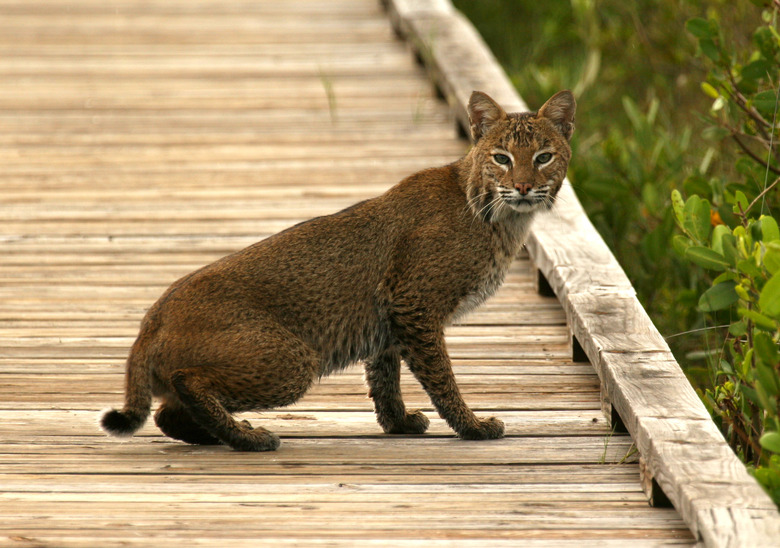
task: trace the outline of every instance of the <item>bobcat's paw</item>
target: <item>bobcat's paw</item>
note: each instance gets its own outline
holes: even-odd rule
[[[242,433],[242,435],[234,436],[230,439],[228,444],[236,451],[258,452],[273,451],[277,450],[280,445],[280,439],[277,435],[262,428],[255,428],[254,430]]]
[[[498,439],[504,437],[504,423],[500,420],[494,417],[490,417],[485,419],[478,419],[477,427],[472,427],[458,433],[462,439],[473,440],[479,440]]]
[[[423,434],[427,429],[430,423],[429,419],[419,410],[414,410],[416,411],[407,412],[401,422],[394,425],[386,432],[390,434]]]

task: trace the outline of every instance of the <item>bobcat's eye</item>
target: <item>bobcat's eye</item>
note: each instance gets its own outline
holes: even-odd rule
[[[548,163],[552,158],[552,153],[546,152],[536,156],[535,161],[537,164],[542,165]]]
[[[493,158],[495,162],[501,165],[506,165],[510,163],[510,158],[506,155],[498,153],[493,155]]]

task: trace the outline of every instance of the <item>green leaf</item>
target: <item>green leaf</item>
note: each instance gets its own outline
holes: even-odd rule
[[[739,271],[753,278],[759,278],[762,274],[761,270],[756,266],[755,261],[751,258],[747,258],[749,259],[744,259],[738,262],[736,266]]]
[[[707,82],[702,82],[701,88],[705,94],[714,99],[717,99],[720,95],[716,88]]]
[[[702,18],[692,18],[687,21],[685,26],[686,26],[687,31],[697,38],[712,38],[717,36],[717,28],[714,22],[706,20]]]
[[[735,226],[738,220],[733,213],[731,205],[727,201],[723,201],[718,208],[717,211],[721,219],[726,225],[730,227]]]
[[[759,305],[763,313],[771,317],[780,318],[780,272],[774,274],[764,286],[759,296]]]
[[[710,312],[727,308],[737,301],[739,297],[734,289],[737,283],[729,280],[715,285],[706,291],[700,298],[698,305],[699,310],[706,312]]]
[[[776,416],[776,405],[772,400],[770,395],[766,389],[765,385],[761,382],[760,378],[756,378],[754,386],[762,408],[768,417]]]
[[[751,303],[755,301],[748,292],[744,285],[739,284],[734,288],[740,298],[745,301]]]
[[[739,213],[743,212],[747,209],[749,204],[746,195],[741,191],[737,190],[735,193],[734,204],[734,213]],[[741,206],[741,211],[740,209],[737,205]]]
[[[755,390],[748,386],[743,384],[740,388],[740,392],[748,399],[757,406],[761,406],[761,402]]]
[[[744,336],[747,332],[747,326],[745,320],[740,320],[730,324],[728,332],[735,337],[740,337]]]
[[[771,335],[764,332],[758,332],[754,334],[753,343],[758,358],[765,364],[772,366],[780,361],[780,352]]]
[[[759,59],[752,62],[742,68],[741,73],[742,78],[750,80],[755,80],[762,79],[767,77],[772,66],[766,59]]]
[[[777,222],[772,216],[762,215],[759,219],[762,235],[762,241],[766,243],[778,240],[780,240],[780,229],[778,226]]]
[[[769,451],[776,453],[780,453],[780,433],[770,431],[763,434],[759,440],[761,447]]]
[[[758,384],[769,397],[770,402],[780,394],[780,383],[774,370],[764,363],[758,363],[756,367],[756,378],[759,384]],[[776,405],[771,404],[764,406],[773,410],[773,414],[776,415],[777,411]]]
[[[763,259],[763,264],[770,274],[774,274],[780,270],[780,242],[773,241],[768,244]]]
[[[674,250],[682,256],[686,256],[685,255],[686,250],[692,245],[688,238],[680,235],[675,235],[672,239],[672,243]]]
[[[766,118],[770,120],[773,118],[778,100],[778,94],[774,91],[764,91],[754,96],[753,101],[753,106]]]
[[[761,225],[756,219],[751,219],[748,225],[748,229],[753,241],[761,241],[762,239]]]
[[[730,229],[724,225],[718,225],[713,228],[711,239],[712,243],[711,247],[713,250],[719,253],[723,254],[723,240],[724,236],[732,236]]]
[[[780,394],[780,380],[773,367],[776,362],[772,361],[767,362],[763,360],[758,360],[756,364],[756,388],[760,388],[768,397],[769,403],[764,407],[774,415],[777,416],[777,404],[772,402],[772,400],[776,401],[778,394]],[[763,335],[769,338],[769,335],[765,333],[757,333],[757,335]],[[754,355],[759,356],[758,349]]]
[[[710,39],[700,38],[699,43],[702,53],[716,63],[720,61],[720,50],[713,40]]]
[[[769,60],[773,59],[779,47],[771,29],[767,26],[762,26],[757,29],[753,36],[753,40],[760,50],[763,57]]]
[[[676,220],[679,227],[684,230],[684,208],[685,204],[679,191],[675,189],[671,193],[671,200]]]
[[[753,322],[758,327],[773,332],[778,329],[778,322],[752,309],[738,308],[738,314],[744,318]]]
[[[732,233],[727,235],[723,235],[721,239],[722,254],[730,266],[736,266],[738,260],[738,256],[736,248],[736,239]]]
[[[722,271],[730,265],[724,256],[709,248],[701,246],[690,246],[685,252],[685,257],[698,265],[711,270]]]
[[[733,233],[735,237],[737,249],[739,257],[745,258],[750,256],[752,254],[747,250],[752,247],[752,240],[746,229],[742,226],[738,226],[734,228]]]
[[[711,207],[709,201],[701,199],[697,194],[689,197],[685,204],[683,212],[684,217],[683,222],[683,228],[696,242],[703,243],[708,240],[711,227]]]
[[[723,272],[715,278],[712,282],[713,286],[720,283],[731,280],[735,282],[739,282],[739,275],[735,272],[730,270],[726,270],[728,271]]]
[[[741,375],[742,379],[748,382],[752,382],[752,370],[751,372],[752,364],[752,359],[754,352],[754,348],[750,348],[744,353],[743,360],[741,366]],[[741,388],[746,390],[748,388],[745,384],[741,385],[736,385]],[[760,400],[756,403],[763,404]]]

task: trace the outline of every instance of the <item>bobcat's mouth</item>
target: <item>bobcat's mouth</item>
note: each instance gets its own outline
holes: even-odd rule
[[[505,202],[514,210],[521,213],[529,212],[538,209],[548,207],[547,205],[550,201],[546,194],[533,194],[525,195],[504,196]]]

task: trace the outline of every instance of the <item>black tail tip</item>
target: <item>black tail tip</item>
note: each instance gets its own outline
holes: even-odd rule
[[[142,417],[128,413],[116,410],[108,410],[102,416],[100,423],[101,428],[107,433],[115,436],[126,437],[130,436],[144,424],[146,416]]]

